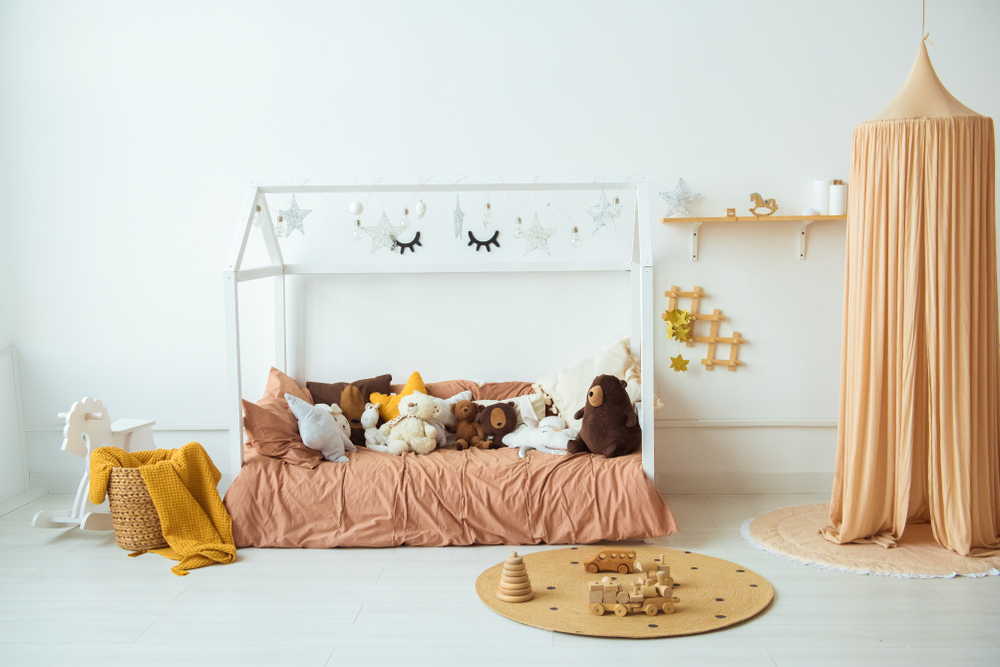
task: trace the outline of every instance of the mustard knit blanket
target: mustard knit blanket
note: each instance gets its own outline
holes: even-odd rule
[[[192,441],[179,449],[129,452],[113,447],[102,447],[91,453],[89,499],[95,504],[103,503],[106,495],[112,467],[139,468],[160,519],[164,537],[169,546],[150,551],[181,562],[171,570],[179,576],[188,575],[188,570],[218,563],[227,564],[235,561],[236,549],[232,533],[232,521],[217,491],[220,473],[201,445]]]

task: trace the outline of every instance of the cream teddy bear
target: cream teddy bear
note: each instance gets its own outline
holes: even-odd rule
[[[411,451],[418,454],[428,454],[436,448],[436,428],[427,422],[441,419],[440,408],[432,398],[421,393],[415,392],[402,398],[398,404],[399,416],[383,425],[378,431],[386,438],[387,452],[398,455]]]

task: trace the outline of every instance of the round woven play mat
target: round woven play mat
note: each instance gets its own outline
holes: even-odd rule
[[[735,563],[697,553],[653,547],[586,546],[542,551],[521,555],[534,597],[529,601],[513,603],[499,600],[498,591],[506,562],[499,563],[483,572],[476,581],[477,594],[486,605],[498,613],[517,622],[543,629],[571,634],[607,637],[646,638],[688,635],[720,629],[749,619],[767,607],[773,598],[773,587],[763,577]],[[644,576],[643,571],[625,574],[615,571],[587,572],[583,563],[602,551],[634,553],[647,572],[664,562],[670,566],[670,576],[674,582],[672,596],[678,598],[673,613],[663,613],[658,607],[654,616],[640,609],[623,616],[615,615],[613,603],[602,616],[594,615],[590,607],[590,584],[608,576],[612,585],[623,584],[627,587]]]
[[[794,560],[830,569],[835,569],[852,573],[917,578],[1000,575],[1000,556],[984,557],[963,557],[939,545],[934,539],[930,524],[908,524],[897,546],[888,549],[875,544],[833,544],[820,535],[820,530],[829,524],[829,504],[816,504],[779,509],[745,521],[742,530],[744,537],[752,544],[766,551]]]

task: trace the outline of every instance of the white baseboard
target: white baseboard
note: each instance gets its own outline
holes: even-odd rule
[[[0,517],[10,513],[46,495],[46,490],[43,488],[37,488],[19,494],[0,502]]]
[[[664,473],[656,476],[656,486],[658,491],[666,496],[684,494],[765,494],[816,493],[831,493],[834,472],[824,473],[790,472],[784,473],[715,472],[707,473]]]
[[[29,472],[30,488],[33,490],[39,490],[46,491],[51,494],[75,494],[81,479],[82,470],[75,472]]]

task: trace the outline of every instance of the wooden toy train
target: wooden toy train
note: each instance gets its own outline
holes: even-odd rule
[[[654,616],[660,611],[666,614],[672,614],[675,610],[674,603],[681,601],[672,595],[674,582],[670,575],[670,567],[663,564],[662,556],[655,572],[649,572],[640,565],[644,575],[630,584],[613,583],[610,577],[604,577],[600,582],[591,582],[589,586],[589,609],[594,614],[600,616],[607,611],[613,611],[620,618],[631,612],[645,611],[648,616]]]

